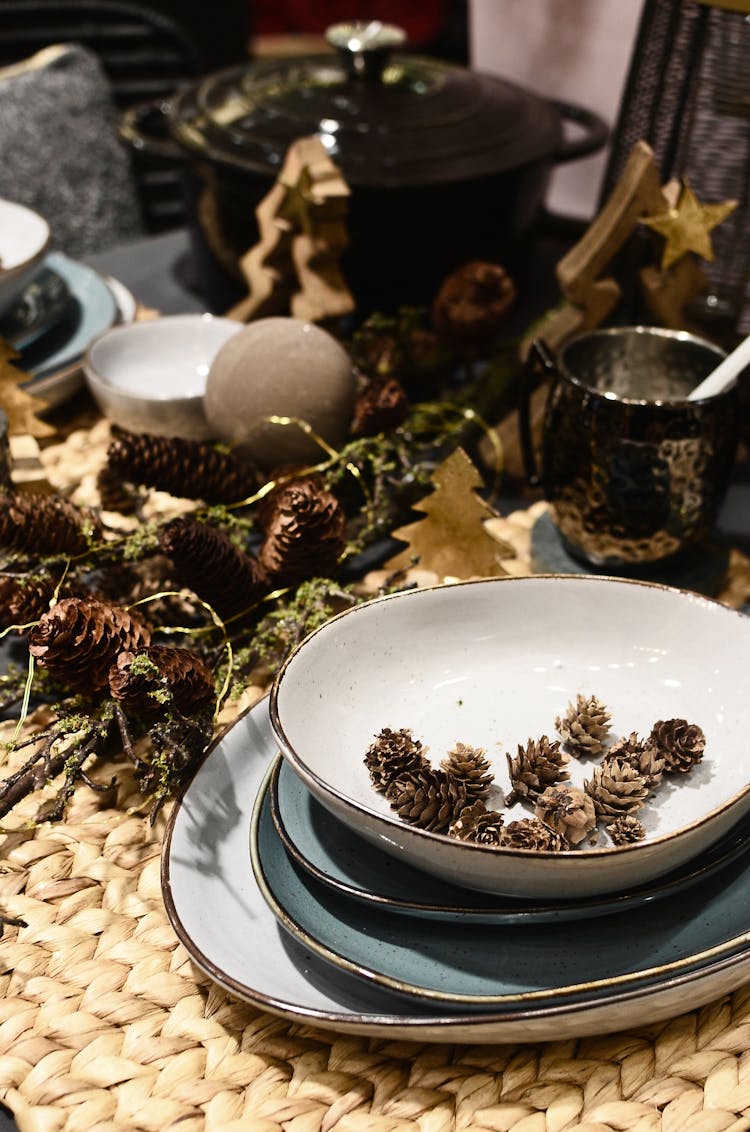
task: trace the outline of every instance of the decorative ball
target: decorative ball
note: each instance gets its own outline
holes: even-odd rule
[[[290,417],[305,421],[315,433],[333,447],[339,447],[346,439],[354,408],[356,388],[352,364],[348,354],[332,335],[315,325],[295,318],[273,317],[252,322],[222,346],[215,357],[208,375],[204,400],[205,414],[214,435],[229,445],[239,458],[250,460],[266,470],[282,465],[315,462],[325,455],[320,445],[296,425],[269,422],[269,416]]]

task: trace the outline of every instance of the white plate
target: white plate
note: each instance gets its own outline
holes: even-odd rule
[[[733,954],[705,957],[702,966],[612,994],[601,988],[575,999],[537,1007],[518,1003],[499,1011],[471,1013],[440,1011],[333,968],[285,935],[261,895],[250,868],[248,839],[253,803],[277,749],[268,718],[267,700],[263,700],[217,742],[173,811],[163,847],[162,884],[167,911],[178,936],[197,965],[225,989],[256,1006],[292,1020],[311,1023],[341,1033],[348,1032],[414,1040],[492,1042],[556,1040],[623,1029],[669,1018],[688,1008],[695,1009],[736,988],[750,976],[750,944],[746,939]]]
[[[743,674],[750,670],[750,621],[742,614],[697,595],[660,585],[609,578],[568,575],[492,579],[398,593],[355,607],[335,617],[302,642],[282,666],[271,693],[271,718],[283,753],[314,795],[340,819],[384,850],[457,885],[527,898],[580,897],[624,890],[674,870],[724,835],[750,808],[747,690]],[[517,745],[555,733],[555,720],[578,695],[596,695],[612,712],[613,736],[648,735],[655,721],[682,717],[701,726],[707,739],[704,759],[687,774],[670,775],[637,815],[646,828],[645,840],[614,847],[602,832],[597,846],[557,853],[485,846],[422,830],[402,822],[372,785],[363,756],[381,728],[410,728],[425,743],[434,766],[458,741],[487,750],[497,784],[509,790],[506,754],[516,755]],[[580,787],[597,760],[570,759],[571,782]],[[529,815],[518,805],[506,811],[506,821]]]

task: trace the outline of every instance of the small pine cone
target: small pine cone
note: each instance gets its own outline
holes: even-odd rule
[[[506,804],[511,805],[522,799],[536,800],[551,785],[568,780],[570,776],[566,766],[570,757],[562,750],[559,741],[551,741],[544,735],[537,741],[529,739],[525,748],[519,743],[517,758],[506,755],[512,789],[506,798]]]
[[[510,822],[504,829],[501,841],[501,847],[505,848],[528,849],[538,851],[545,851],[558,852],[566,850],[569,846],[565,838],[539,818],[535,817]]]
[[[479,844],[496,846],[500,845],[503,833],[504,819],[502,812],[487,809],[482,800],[477,801],[464,807],[458,817],[450,826],[448,832],[450,836],[460,840]]]
[[[170,699],[184,716],[196,713],[214,701],[215,691],[211,672],[205,662],[190,649],[159,646],[152,646],[135,652],[122,652],[109,670],[108,679],[112,697],[125,707],[148,713],[158,710],[165,699]]]
[[[375,741],[367,750],[364,760],[374,787],[379,793],[384,793],[392,781],[400,777],[405,777],[427,766],[426,751],[421,741],[413,737],[411,729],[405,728],[394,731],[389,728],[383,728],[375,737]]]
[[[39,620],[49,609],[49,604],[55,589],[52,579],[44,576],[18,576],[3,574],[0,578],[0,628],[6,629],[12,626],[18,626],[29,625]]]
[[[703,756],[706,742],[704,733],[698,724],[690,724],[685,718],[656,721],[647,740],[654,745],[665,760],[665,773],[685,773],[691,770],[693,766],[700,762]]]
[[[197,596],[208,604],[225,620],[255,605],[269,589],[258,561],[238,548],[224,532],[189,515],[183,515],[167,523],[160,532],[160,545],[163,552],[171,558],[180,583],[193,591]]]
[[[285,490],[293,485],[309,483],[311,490],[319,491],[324,490],[322,478],[315,473],[306,472],[302,465],[283,465],[273,469],[270,479],[274,481],[274,487],[257,502],[255,515],[260,526],[265,532],[276,514],[280,498]]]
[[[592,799],[598,817],[603,819],[633,812],[642,807],[648,798],[649,790],[648,785],[635,766],[621,758],[607,756],[599,767],[594,768],[591,779],[584,782],[584,791]]]
[[[363,390],[357,396],[350,430],[353,436],[368,437],[393,430],[403,421],[408,411],[408,397],[401,383],[393,375],[383,375],[370,380]]]
[[[654,790],[660,785],[666,762],[658,747],[648,739],[640,740],[636,732],[631,732],[627,738],[623,738],[612,744],[607,752],[607,759],[617,758],[628,763],[635,768],[645,781],[650,790]]]
[[[130,515],[137,511],[140,500],[139,494],[131,485],[124,481],[121,475],[117,472],[112,470],[109,465],[105,465],[98,472],[96,482],[101,509],[118,513],[122,515]]]
[[[455,746],[441,762],[441,768],[463,782],[469,801],[485,800],[488,796],[494,779],[490,763],[483,749],[475,748],[458,741]]]
[[[446,277],[433,302],[431,317],[436,330],[448,340],[459,345],[477,349],[490,345],[504,321],[516,297],[515,285],[503,267],[499,264],[473,260]]]
[[[329,491],[321,488],[314,480],[301,480],[292,483],[279,493],[275,512],[268,521],[266,537],[259,552],[259,561],[272,582],[277,585],[292,585],[315,576],[328,576],[334,572],[344,547],[345,516],[337,498]]]
[[[166,437],[143,434],[123,434],[112,440],[107,452],[106,465],[109,474],[135,484],[157,489],[179,497],[203,500],[208,503],[229,503],[238,502],[254,494],[262,480],[257,470],[249,464],[240,463],[231,455],[220,451],[210,444],[176,437]]]
[[[626,814],[618,817],[606,828],[614,844],[619,846],[636,842],[645,838],[646,834],[645,828],[639,820],[630,814]]]
[[[422,829],[445,834],[467,804],[466,790],[463,783],[441,770],[426,766],[412,774],[394,779],[387,788],[384,794],[401,819]]]
[[[44,614],[29,635],[29,651],[39,665],[47,670],[62,683],[80,691],[99,691],[107,686],[109,669],[121,652],[147,647],[150,642],[150,630],[141,616],[136,612],[90,598],[69,597],[62,600]]]
[[[35,558],[56,554],[74,556],[85,552],[93,539],[99,535],[101,529],[93,516],[65,499],[52,496],[5,496],[0,497],[0,545],[12,550],[33,553]]]
[[[604,743],[610,731],[610,714],[604,704],[594,696],[587,698],[578,694],[575,705],[571,703],[565,716],[555,718],[555,725],[566,747],[575,757],[594,756],[598,755],[604,750]]]
[[[535,816],[554,830],[571,846],[578,846],[595,830],[597,821],[593,801],[582,789],[568,785],[550,786],[538,799],[535,808]]]

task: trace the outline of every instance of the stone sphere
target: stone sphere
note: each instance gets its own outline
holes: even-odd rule
[[[295,417],[307,422],[315,433],[336,449],[346,440],[354,406],[356,385],[350,357],[333,336],[316,325],[295,318],[273,317],[250,323],[220,348],[208,373],[204,402],[205,414],[214,436],[228,444],[239,458],[251,461],[266,470],[285,464],[316,462],[326,456],[322,447],[295,425],[282,425],[266,421],[269,416]]]

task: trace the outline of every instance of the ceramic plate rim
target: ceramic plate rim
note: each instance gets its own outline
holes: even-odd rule
[[[550,1040],[542,1023],[555,1022],[555,1034],[559,1036],[558,1027],[568,1020],[576,1021],[581,1015],[583,1025],[575,1027],[569,1034],[603,1033],[643,1024],[639,1021],[630,1021],[603,1028],[587,1028],[585,1015],[611,1007],[641,1004],[645,993],[637,987],[597,1001],[579,1001],[552,1007],[519,1011],[515,1014],[486,1012],[469,1014],[428,1012],[421,1014],[339,1008],[325,1009],[257,989],[226,971],[197,946],[183,923],[172,892],[170,877],[170,855],[174,830],[192,786],[205,764],[233,730],[255,711],[268,711],[266,695],[245,711],[212,742],[172,806],[165,829],[160,864],[161,888],[167,917],[177,937],[198,967],[223,989],[257,1008],[268,1010],[292,1021],[312,1022],[335,1031],[391,1038],[396,1033],[418,1040],[422,1031],[434,1032],[428,1040],[437,1041],[516,1040],[521,1041]],[[703,979],[730,974],[739,967],[745,980],[750,979],[750,955],[749,951],[725,957],[706,970],[686,972],[647,992],[649,998],[654,994],[670,994]],[[672,1018],[684,1012],[668,1005],[659,1011],[659,1018]],[[698,995],[694,1001],[697,1006],[710,1001],[719,993],[712,987],[709,996]],[[731,985],[722,981],[722,988]]]
[[[732,796],[694,820],[678,828],[638,842],[577,849],[563,854],[551,851],[510,847],[493,847],[452,838],[447,835],[409,825],[392,814],[377,810],[348,795],[310,768],[288,739],[279,712],[278,701],[283,683],[294,660],[308,643],[328,630],[330,626],[373,606],[442,591],[453,591],[459,588],[553,581],[564,584],[585,584],[590,582],[641,587],[687,598],[695,604],[721,611],[728,616],[743,618],[747,615],[716,600],[688,590],[642,579],[626,579],[611,575],[545,573],[519,576],[510,575],[433,585],[379,596],[341,611],[310,633],[292,649],[279,668],[270,691],[271,722],[284,757],[288,759],[300,777],[321,794],[332,796],[344,807],[399,831],[399,836],[415,844],[427,845],[431,843],[451,846],[455,851],[495,859],[538,861],[556,860],[593,861],[638,854],[655,846],[662,846],[708,823],[750,795],[750,781]]]

